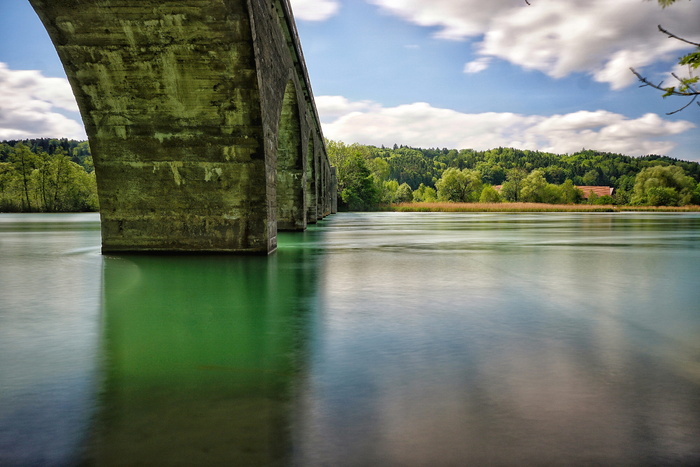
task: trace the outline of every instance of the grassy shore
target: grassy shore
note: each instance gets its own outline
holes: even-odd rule
[[[383,207],[382,210],[400,212],[612,212],[635,211],[664,212],[700,212],[700,206],[696,205],[676,207],[672,206],[626,206],[604,205],[573,204],[569,205],[563,204],[523,203],[463,203],[436,202],[432,203],[399,203]]]

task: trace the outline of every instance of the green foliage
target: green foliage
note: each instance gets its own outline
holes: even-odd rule
[[[380,199],[380,194],[375,184],[373,175],[367,166],[364,158],[358,154],[354,154],[342,160],[342,165],[338,166],[338,171],[342,176],[342,180],[339,176],[338,183],[338,189],[342,202],[341,206],[346,208],[351,211],[365,211],[377,209]]]
[[[583,198],[583,192],[574,185],[571,179],[567,179],[560,187],[560,202],[564,204],[576,204],[580,203]]]
[[[418,202],[433,202],[437,201],[437,193],[435,189],[426,185],[421,183],[419,187],[413,193],[413,201]]]
[[[399,185],[396,180],[390,180],[382,182],[379,186],[379,193],[380,203],[385,204],[390,204],[395,202],[398,190]]]
[[[679,199],[679,193],[674,188],[668,187],[655,186],[648,189],[646,196],[646,204],[654,206],[674,206],[678,205]]]
[[[392,152],[387,161],[389,166],[389,177],[396,180],[401,184],[406,183],[413,189],[417,188],[421,183],[426,184],[433,184],[433,178],[438,176],[436,169],[430,160],[426,159],[421,151],[415,149],[405,148],[400,148]]]
[[[619,189],[614,192],[613,197],[613,204],[618,205],[626,205],[630,204],[630,199],[631,197],[629,192],[623,189]]]
[[[498,203],[502,201],[501,197],[497,191],[490,185],[486,185],[482,190],[479,200],[480,203]]]
[[[439,200],[443,201],[458,202],[470,202],[477,201],[482,189],[481,173],[475,170],[467,169],[460,170],[456,168],[449,168],[443,172],[441,179],[437,181],[436,186]]]
[[[691,177],[686,175],[684,171],[681,167],[673,166],[656,166],[644,169],[635,178],[634,192],[631,200],[632,204],[641,205],[669,206],[688,203],[692,200],[694,191],[696,187],[696,181]]]
[[[541,170],[534,170],[523,179],[521,185],[521,192],[519,200],[525,202],[533,202],[538,203],[545,202],[545,190],[547,186],[547,183]]]
[[[395,202],[401,203],[402,202],[409,202],[413,201],[413,192],[410,186],[406,183],[402,183],[398,188]]]
[[[599,179],[600,179],[598,170],[594,169],[588,171],[583,175],[582,180],[582,185],[589,186],[594,186],[599,185]]]
[[[568,204],[563,202],[563,191],[561,186],[547,183],[542,191],[542,202],[550,204]]]
[[[21,187],[21,211],[32,212],[32,205],[30,197],[30,187],[31,175],[33,171],[39,163],[39,157],[30,151],[28,147],[19,143],[9,155],[9,160],[18,176]]]
[[[98,209],[96,182],[87,143],[71,142],[64,140],[50,140],[28,140],[24,142],[8,142],[0,144],[0,184],[0,211],[25,212],[66,212],[93,211]],[[72,158],[67,153],[75,150]],[[79,164],[74,160],[81,160],[83,164]],[[80,152],[87,149],[87,153]]]
[[[384,181],[381,185],[380,196],[381,203],[386,204],[407,202],[411,202],[414,198],[413,191],[407,183],[400,184],[395,180]]]
[[[501,192],[501,196],[508,201],[515,202],[521,201],[522,184],[528,173],[525,169],[519,168],[514,168],[508,171],[506,179],[502,186]]]
[[[594,205],[609,205],[614,204],[614,199],[613,197],[609,195],[605,195],[601,196],[595,195],[596,196],[591,196],[589,199],[589,204]]]
[[[700,164],[656,155],[637,158],[618,154],[584,150],[569,156],[509,148],[495,148],[488,151],[409,148],[405,146],[390,148],[327,141],[328,154],[332,165],[337,168],[339,205],[343,209],[374,210],[382,203],[407,202],[433,202],[438,200],[437,187],[442,186],[440,199],[491,202],[498,200],[517,201],[537,199],[541,202],[574,204],[581,201],[582,193],[573,185],[583,185],[584,180],[615,187],[614,203],[619,205],[657,202],[683,204],[700,204]],[[88,143],[62,139],[35,139],[0,143],[0,211],[77,211],[98,209],[95,175]],[[637,188],[638,180],[672,178],[675,182],[644,181],[644,187],[667,186],[676,190],[677,196],[671,196],[670,192]],[[487,185],[503,184],[500,193]],[[523,187],[527,187],[524,200],[522,196]]]
[[[331,165],[335,166],[338,182],[338,203],[339,209],[357,211],[374,210],[382,200],[382,196],[386,195],[385,190],[381,189],[378,181],[381,175],[372,172],[367,161],[373,158],[369,147],[354,144],[348,146],[341,142],[326,141],[328,155]],[[381,166],[376,163],[372,166],[378,170],[382,170]]]
[[[700,183],[698,183],[694,191],[692,192],[690,202],[689,204],[700,205]]]
[[[368,167],[371,171],[377,180],[383,181],[388,179],[390,171],[388,162],[380,157],[375,157],[367,162]]]
[[[329,141],[328,146],[332,164],[339,168],[338,178],[342,178],[339,160],[352,153],[360,155],[373,175],[381,204],[396,202],[399,186],[406,182],[413,190],[414,202],[428,202],[437,200],[436,186],[449,169],[474,171],[481,173],[481,182],[485,185],[503,185],[499,195],[503,201],[521,201],[522,182],[532,172],[539,169],[546,182],[543,188],[538,176],[539,189],[526,192],[528,198],[537,197],[544,202],[574,204],[582,201],[582,194],[575,185],[603,185],[615,188],[614,204],[628,204],[635,185],[636,176],[644,169],[658,167],[679,167],[697,183],[700,179],[700,164],[656,155],[634,157],[618,154],[587,150],[567,155],[559,155],[538,151],[520,150],[512,148],[496,148],[485,151],[446,149],[428,149],[401,147],[390,148],[358,145],[350,145]],[[693,202],[693,192],[687,196],[679,196],[679,203]],[[468,199],[475,201],[481,198],[483,186]],[[461,199],[461,195],[447,195],[443,188],[442,198]]]

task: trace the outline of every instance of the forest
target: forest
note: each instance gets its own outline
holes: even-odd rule
[[[5,141],[0,144],[0,212],[74,212],[95,211],[99,208],[94,170],[88,142],[63,139],[32,139],[20,141]]]
[[[355,211],[374,210],[392,203],[421,202],[526,202],[560,204],[582,203],[628,205],[679,206],[700,203],[700,164],[656,155],[638,157],[588,150],[566,155],[509,148],[496,148],[485,151],[446,149],[423,149],[395,145],[391,148],[351,144],[330,140],[326,142],[331,164],[337,168],[339,209]],[[88,141],[44,138],[0,143],[0,212],[68,212],[95,211],[99,209],[94,169]],[[590,196],[587,200],[576,186],[608,186],[616,188],[612,196]]]
[[[391,148],[326,141],[331,164],[337,168],[339,207],[346,210],[372,210],[386,204],[406,202],[527,202],[561,204],[586,203],[599,204],[671,206],[700,204],[700,164],[656,155],[639,157],[589,150],[564,155],[510,148],[496,148],[485,151],[445,149],[423,149],[395,145]],[[609,186],[615,188],[613,196],[592,196],[586,201],[577,186]]]

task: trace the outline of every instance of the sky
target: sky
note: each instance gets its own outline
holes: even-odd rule
[[[657,24],[687,39],[700,43],[700,0],[682,0],[663,10],[655,0],[528,0],[458,0],[291,0],[313,91],[325,137],[347,143],[483,150],[501,146],[566,154],[586,149],[637,155],[657,154],[700,162],[700,108],[696,104],[674,115],[666,115],[688,102],[680,98],[661,98],[660,91],[640,87],[631,66],[655,82],[673,83],[672,71],[687,77],[688,72],[677,65],[678,58],[693,48],[658,31]],[[51,41],[27,0],[0,0],[0,140],[40,137],[86,138],[75,101]]]

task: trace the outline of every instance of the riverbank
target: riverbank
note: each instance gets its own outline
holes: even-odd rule
[[[682,206],[627,206],[605,205],[573,204],[566,205],[560,204],[528,203],[463,203],[435,202],[433,203],[399,203],[382,207],[383,211],[402,212],[622,212],[627,211],[650,212],[700,212],[700,206],[696,205]]]

